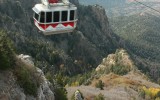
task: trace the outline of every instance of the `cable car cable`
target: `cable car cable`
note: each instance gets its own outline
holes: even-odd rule
[[[134,1],[136,2],[143,5],[144,6],[153,10],[159,13],[160,13],[160,11],[157,10],[139,1],[135,0]]]

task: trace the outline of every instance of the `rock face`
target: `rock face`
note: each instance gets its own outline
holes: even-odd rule
[[[26,100],[27,96],[25,95],[23,91],[19,86],[19,85],[16,84],[16,80],[12,72],[10,71],[1,71],[0,74],[0,100]]]
[[[120,50],[117,50],[115,54],[110,54],[107,56],[108,57],[103,59],[101,64],[97,66],[99,67],[96,68],[96,71],[105,70],[110,70],[112,66],[118,66],[116,67],[121,66],[126,66],[130,71],[134,69],[135,67],[133,62],[130,58],[127,52],[123,49],[118,49]]]
[[[37,70],[37,71],[41,76],[42,82],[38,90],[38,99],[41,100],[55,100],[54,95],[54,94],[51,90],[49,86],[52,85],[50,83],[45,77],[42,71],[42,69],[41,71],[38,67]]]
[[[51,84],[49,82],[45,77],[41,69],[37,68],[36,69],[35,75],[36,74],[37,74],[41,80],[39,83],[41,83],[37,91],[37,93],[38,93],[36,97],[30,95],[26,95],[23,90],[17,83],[16,79],[12,71],[0,71],[0,100],[55,100],[54,95],[54,94],[51,90],[50,88]],[[34,68],[34,62],[30,59],[32,59],[30,56],[21,54],[21,55],[18,56],[19,60],[20,60],[24,63],[25,63],[30,66],[33,66]]]
[[[83,100],[81,94],[79,90],[76,90],[75,95],[75,100]]]
[[[39,89],[38,87],[38,91],[37,94],[38,92],[37,99],[40,100],[55,100],[54,95],[55,94],[51,91],[50,86],[51,85],[49,81],[46,79],[44,74],[42,70],[38,68],[36,68],[37,73],[36,71],[35,75],[36,73],[38,77],[39,75],[40,80],[41,78],[41,83]],[[30,65],[34,66],[34,62],[30,59],[32,59],[30,56],[21,54],[21,55],[18,56],[18,58],[22,60],[24,62]]]

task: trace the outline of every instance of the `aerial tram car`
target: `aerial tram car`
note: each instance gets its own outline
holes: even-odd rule
[[[76,28],[77,22],[77,7],[73,4],[71,3],[67,0],[61,0],[63,1],[57,0],[41,0],[42,2],[41,4],[37,4],[32,8],[34,12],[34,17],[33,15],[34,23],[38,29],[44,33],[42,34],[49,35],[53,34],[66,33],[71,32]]]

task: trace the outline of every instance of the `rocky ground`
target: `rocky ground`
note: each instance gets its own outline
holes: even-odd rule
[[[144,77],[137,73],[129,73],[129,74],[122,76],[118,76],[115,78],[113,78],[113,76],[117,76],[112,74],[106,75],[101,78],[104,83],[105,81],[105,85],[104,90],[100,90],[100,89],[95,87],[94,85],[87,86],[81,85],[83,86],[73,87],[69,87],[67,88],[68,94],[68,98],[70,99],[76,90],[80,90],[85,98],[85,100],[87,100],[87,98],[91,98],[89,100],[95,99],[94,98],[94,97],[100,94],[100,93],[104,95],[105,99],[106,100],[134,100],[134,99],[138,100],[142,100],[144,99],[140,97],[137,89],[142,86],[151,87],[160,88],[160,86],[157,84],[153,83],[148,80],[147,81]],[[110,80],[106,80],[110,78]],[[107,82],[109,83],[106,83]]]

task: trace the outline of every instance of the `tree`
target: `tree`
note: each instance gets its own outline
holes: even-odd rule
[[[65,88],[61,87],[57,87],[54,89],[55,95],[55,100],[67,100],[67,92]]]
[[[156,98],[160,98],[160,91],[158,91],[157,95],[156,93]]]
[[[0,69],[4,69],[3,70],[8,68],[12,66],[14,62],[14,55],[12,43],[11,41],[7,36],[5,31],[0,30]]]

